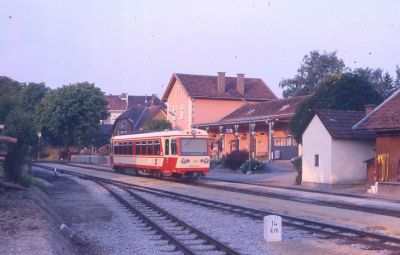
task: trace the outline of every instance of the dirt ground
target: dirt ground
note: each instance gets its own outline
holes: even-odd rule
[[[75,230],[74,226],[83,223],[92,222],[94,225],[97,222],[106,222],[111,219],[112,213],[90,196],[85,188],[76,184],[73,180],[63,177],[56,177],[46,174],[41,174],[40,178],[52,184],[49,188],[43,190],[36,187],[32,187],[26,190],[0,190],[0,254],[4,255],[41,254],[45,255],[50,254],[101,254],[97,246],[86,243],[86,237],[77,232],[77,236],[84,241],[83,245],[67,238],[60,230],[60,225],[63,223]]]
[[[13,190],[4,191],[0,191],[0,254],[6,255],[33,254],[76,254],[75,248],[63,237],[56,224],[53,218],[41,208],[38,202],[40,198],[44,195],[42,191],[37,188],[17,191]]]

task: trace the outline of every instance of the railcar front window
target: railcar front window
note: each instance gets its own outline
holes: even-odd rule
[[[208,155],[207,139],[191,138],[183,138],[180,143],[181,153],[181,155],[186,156],[192,155],[197,156],[204,156]]]

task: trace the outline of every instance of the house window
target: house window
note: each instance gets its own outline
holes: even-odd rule
[[[176,121],[177,108],[175,105],[173,108],[173,115],[172,113],[173,117],[173,121]]]
[[[180,89],[181,90],[179,86],[177,86],[177,94],[180,93]]]
[[[319,167],[319,154],[315,154],[314,157],[314,165],[315,167]]]
[[[183,120],[184,118],[184,108],[182,104],[180,107],[180,120]]]

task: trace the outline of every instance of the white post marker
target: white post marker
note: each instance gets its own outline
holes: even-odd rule
[[[269,215],[264,217],[264,238],[266,242],[278,242],[282,241],[282,220],[280,216],[274,215]]]

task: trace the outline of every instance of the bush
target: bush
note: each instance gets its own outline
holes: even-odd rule
[[[250,171],[254,172],[262,170],[264,168],[265,164],[261,161],[255,159],[251,159],[250,162]],[[240,168],[240,169],[243,173],[247,173],[245,172],[249,171],[249,160],[248,160],[242,164]]]
[[[226,156],[225,165],[229,168],[233,170],[237,170],[248,158],[248,151],[236,150],[234,151],[233,151],[229,154]]]
[[[215,160],[211,160],[210,167],[211,169],[215,169],[221,167],[225,165],[225,161],[226,161],[225,157],[222,157],[222,158]]]
[[[291,161],[295,168],[298,173],[296,177],[295,182],[296,184],[300,185],[302,181],[302,158],[303,157],[299,156],[292,159],[291,160]]]

